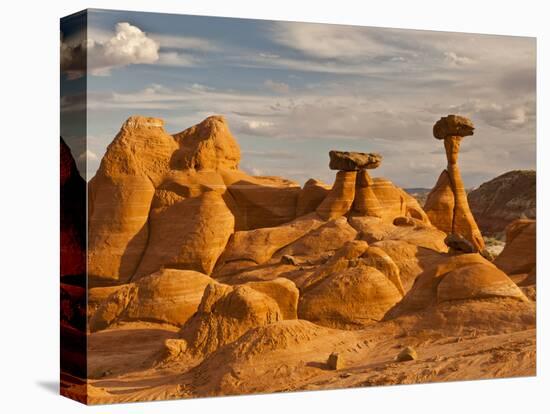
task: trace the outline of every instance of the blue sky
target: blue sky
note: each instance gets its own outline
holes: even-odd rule
[[[451,112],[471,117],[476,127],[475,135],[464,140],[460,161],[466,185],[473,186],[511,169],[535,168],[535,92],[536,40],[529,38],[238,19],[97,10],[88,13],[88,64],[87,81],[88,151],[77,155],[88,160],[88,178],[93,176],[106,147],[112,140],[127,117],[137,114],[164,118],[168,132],[177,133],[213,114],[225,115],[242,151],[241,168],[255,175],[278,175],[304,183],[310,176],[331,183],[335,173],[328,169],[328,151],[332,149],[379,152],[385,157],[382,166],[372,174],[386,177],[403,187],[432,187],[445,164],[443,144],[433,138],[431,131],[434,122]],[[68,33],[63,38],[62,60],[66,62],[62,79],[63,85],[81,81],[82,73],[69,64],[79,37]]]

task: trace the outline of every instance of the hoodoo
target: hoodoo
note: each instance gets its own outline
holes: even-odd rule
[[[464,137],[473,135],[474,131],[473,123],[467,118],[456,115],[449,115],[438,120],[433,128],[433,134],[436,139],[443,140],[447,159],[447,169],[442,172],[435,186],[428,196],[424,208],[432,224],[444,232],[458,234],[473,244],[479,252],[485,248],[483,237],[471,212],[458,164],[458,156],[461,142]]]

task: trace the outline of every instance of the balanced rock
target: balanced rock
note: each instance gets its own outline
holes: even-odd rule
[[[364,169],[373,169],[379,167],[382,161],[382,157],[380,154],[372,153],[351,152],[343,151],[337,151],[333,150],[329,152],[330,159],[329,168],[333,170],[348,171],[358,171]]]
[[[433,132],[435,138],[444,140],[447,162],[446,174],[442,173],[436,185],[426,200],[425,209],[431,222],[443,231],[460,234],[472,243],[476,249],[480,251],[484,249],[484,241],[469,206],[467,196],[458,165],[458,156],[462,138],[473,134],[474,128],[472,122],[467,118],[455,115],[449,115],[442,118],[434,125]]]
[[[450,115],[440,118],[435,124],[433,128],[433,134],[436,139],[444,139],[451,136],[459,136],[461,137],[473,135],[474,131],[474,126],[472,122],[467,118],[462,116],[456,115]]]

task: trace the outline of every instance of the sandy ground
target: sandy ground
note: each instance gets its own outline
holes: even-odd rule
[[[181,360],[165,360],[164,341],[177,336],[177,328],[173,326],[139,322],[121,324],[89,336],[89,366],[88,403],[98,404],[144,400],[176,399],[223,395],[311,390],[511,377],[532,376],[536,374],[535,304],[507,300],[487,300],[455,303],[375,324],[362,330],[346,331],[321,327],[306,321],[283,321],[256,330],[206,356]],[[396,357],[405,346],[412,346],[418,354],[418,360],[397,363]],[[326,363],[331,352],[337,352],[343,367],[332,371]]]

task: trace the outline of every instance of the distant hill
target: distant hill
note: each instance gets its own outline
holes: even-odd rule
[[[482,232],[487,236],[501,236],[506,226],[512,221],[518,218],[536,218],[536,172],[532,170],[514,170],[501,175],[481,185],[468,193],[468,199],[470,207]]]

